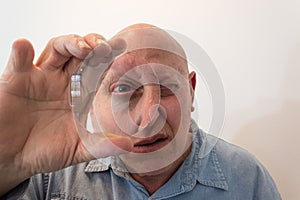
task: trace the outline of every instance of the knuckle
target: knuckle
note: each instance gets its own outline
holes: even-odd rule
[[[66,35],[71,38],[76,39],[80,38],[80,36],[76,34],[68,34],[70,35]]]
[[[90,44],[93,48],[97,46],[107,40],[101,35],[95,33],[91,33],[87,35],[84,38],[86,42]]]

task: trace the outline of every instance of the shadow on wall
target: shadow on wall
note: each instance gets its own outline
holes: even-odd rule
[[[288,64],[287,69],[281,91],[279,91],[282,98],[278,100],[279,105],[274,111],[255,119],[242,127],[238,131],[232,139],[232,142],[240,145],[247,149],[252,153],[257,156],[260,161],[265,165],[275,180],[283,199],[292,200],[300,200],[300,194],[299,190],[300,186],[300,172],[299,168],[300,164],[300,101],[299,97],[300,89],[300,84],[297,76],[300,74],[300,62],[299,55],[295,55],[289,60],[293,62]],[[273,102],[263,101],[252,109],[258,112]],[[300,51],[294,51],[294,52],[299,54]]]

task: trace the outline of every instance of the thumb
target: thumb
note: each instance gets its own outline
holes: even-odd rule
[[[97,158],[102,158],[110,156],[124,154],[132,151],[133,145],[133,143],[129,137],[114,135],[116,134],[104,133],[106,134],[100,133],[89,133],[82,137],[81,138],[80,144],[82,147],[82,152],[78,154],[81,158],[79,158],[79,160],[84,161],[88,161]]]
[[[127,153],[131,151],[133,147],[133,143],[131,139],[125,136],[121,136],[109,133],[91,133],[81,125],[77,124],[78,137],[80,138],[77,149],[76,147],[77,152],[75,152],[75,158],[74,162],[77,163],[92,160],[96,158],[100,158]]]
[[[18,39],[13,43],[12,48],[11,54],[6,68],[5,71],[8,72],[13,72],[11,71],[18,72],[26,72],[31,70],[33,66],[34,52],[33,46],[32,45],[28,40],[24,39]]]

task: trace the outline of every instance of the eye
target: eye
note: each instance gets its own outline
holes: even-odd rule
[[[178,85],[174,84],[171,84],[166,86],[161,85],[160,88],[161,92],[161,96],[164,97],[170,96],[174,95],[174,91],[175,93],[178,88]]]
[[[130,85],[126,84],[119,84],[115,86],[114,87],[112,91],[112,92],[119,93],[124,93],[132,91],[133,89]]]

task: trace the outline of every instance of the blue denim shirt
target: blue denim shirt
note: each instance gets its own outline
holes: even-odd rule
[[[208,200],[248,200],[252,199],[271,200],[277,200],[281,199],[280,195],[274,182],[264,167],[251,155],[246,151],[240,148],[199,130],[193,122],[191,128],[194,134],[192,149],[190,154],[181,166],[165,185],[164,185],[153,194],[149,195],[145,188],[140,184],[131,178],[130,174],[125,171],[118,165],[116,157],[110,157],[76,165],[59,171],[46,174],[39,174],[24,182],[10,192],[4,199],[22,199],[39,200],[43,199],[52,200],[64,199],[73,200],[107,200],[111,199],[120,200],[149,200],[172,199],[197,200],[201,199]]]

